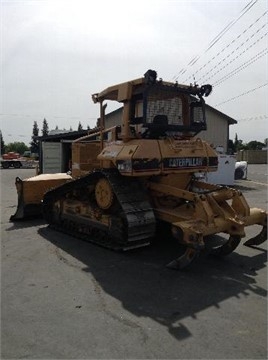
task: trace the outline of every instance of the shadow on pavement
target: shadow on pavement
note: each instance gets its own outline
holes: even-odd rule
[[[236,184],[230,187],[233,187],[234,189],[242,191],[242,193],[245,191],[257,191],[260,189],[256,188],[256,185],[254,184],[251,185],[253,186],[248,186],[248,185],[246,182],[245,184],[239,183],[240,184]]]
[[[257,271],[266,266],[267,256],[266,251],[262,250],[256,255],[249,257],[234,253],[223,259],[219,259],[208,255],[200,256],[192,266],[184,271],[173,271],[164,266],[176,257],[181,250],[180,245],[168,238],[156,239],[151,246],[129,252],[117,253],[54,231],[46,226],[38,230],[40,235],[65,252],[77,259],[85,265],[81,270],[92,274],[98,285],[104,292],[119,300],[125,309],[138,317],[148,317],[165,326],[176,339],[181,340],[191,336],[190,331],[180,322],[188,316],[198,320],[198,313],[212,306],[220,309],[222,301],[232,297],[247,296],[251,293],[266,297],[266,290],[258,286],[254,277]],[[61,253],[59,259],[64,261],[64,253]]]
[[[38,226],[47,224],[45,220],[42,218],[32,218],[28,220],[18,220],[14,222],[9,221],[10,227],[5,228],[5,231],[9,231],[21,229]]]

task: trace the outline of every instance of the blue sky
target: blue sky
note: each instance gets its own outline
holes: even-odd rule
[[[91,101],[91,94],[98,92],[110,85],[140,77],[150,68],[156,70],[159,76],[165,80],[176,80],[180,83],[210,83],[214,86],[212,95],[207,99],[207,103],[237,120],[239,125],[231,126],[231,139],[237,133],[239,138],[245,141],[256,140],[262,141],[268,136],[267,115],[267,2],[262,0],[242,1],[214,1],[148,0],[128,2],[121,0],[95,2],[91,1],[31,0],[5,1],[1,0],[2,95],[1,100],[1,128],[5,142],[22,141],[29,144],[34,120],[41,127],[45,117],[51,130],[56,127],[76,130],[79,120],[85,129],[88,125],[93,128],[100,108]],[[108,107],[107,111],[114,110]]]

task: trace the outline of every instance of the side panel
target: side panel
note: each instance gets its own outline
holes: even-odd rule
[[[96,159],[100,152],[100,141],[93,141],[88,143],[81,143],[77,142],[72,144],[72,176],[77,177],[84,175],[93,170],[100,167],[100,161]]]

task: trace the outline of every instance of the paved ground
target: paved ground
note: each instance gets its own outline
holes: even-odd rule
[[[189,270],[182,272],[173,271],[165,268],[165,264],[176,256],[176,246],[167,239],[148,248],[122,254],[111,252],[51,230],[41,221],[11,224],[8,219],[16,210],[16,193],[13,183],[16,176],[27,177],[33,174],[34,170],[0,170],[2,187],[1,212],[2,245],[1,280],[1,359],[142,359],[267,359],[267,242],[258,248],[252,249],[240,245],[234,253],[222,260],[206,256],[201,257]],[[267,207],[267,167],[263,165],[250,165],[248,180],[236,182],[241,188],[251,206]],[[255,227],[247,230],[249,238],[255,232]]]

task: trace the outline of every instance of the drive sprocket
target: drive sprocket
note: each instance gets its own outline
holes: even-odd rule
[[[114,200],[114,193],[110,183],[107,178],[102,177],[98,180],[95,187],[95,198],[98,205],[101,209],[105,210],[109,209],[112,205]]]

